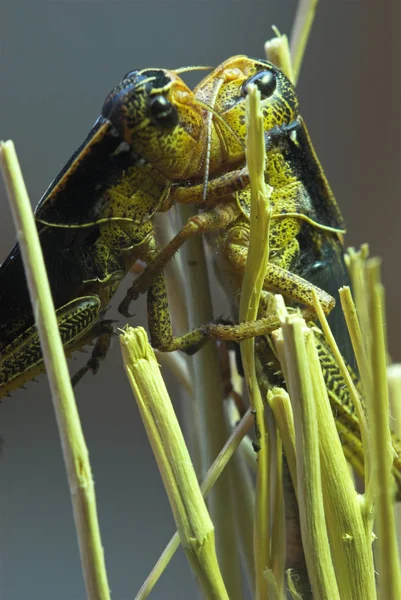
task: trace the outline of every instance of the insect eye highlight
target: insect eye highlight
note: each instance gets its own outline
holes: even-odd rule
[[[167,129],[171,129],[175,127],[179,122],[177,109],[163,96],[161,95],[155,97],[150,101],[149,108],[149,115],[151,119],[155,124]]]
[[[261,93],[262,97],[266,98],[272,95],[275,91],[277,82],[276,77],[273,71],[269,70],[265,71],[262,71],[254,75],[243,84],[242,89],[242,95],[246,97],[248,90],[248,84],[255,84]]]

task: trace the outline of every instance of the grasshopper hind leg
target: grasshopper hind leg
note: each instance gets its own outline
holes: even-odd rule
[[[66,355],[70,356],[73,352],[80,350],[96,338],[101,338],[99,344],[94,350],[94,361],[101,359],[104,355],[104,349],[107,345],[103,336],[107,333],[110,337],[110,321],[101,321],[102,305],[100,298],[96,295],[79,297],[58,308],[56,312],[59,330]],[[31,325],[27,328],[0,352],[0,399],[14,390],[35,378],[39,374],[45,370],[39,337],[35,325]],[[93,362],[92,367],[96,366]]]

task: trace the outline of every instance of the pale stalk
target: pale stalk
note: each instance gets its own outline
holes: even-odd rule
[[[287,586],[291,596],[294,600],[303,600],[303,596],[300,592],[299,594],[297,587],[298,583],[298,579],[297,574],[296,572],[289,569],[289,570],[286,571],[287,579]]]
[[[287,314],[282,299],[278,304],[279,313],[284,342],[287,383],[293,407],[297,461],[297,489],[302,537],[306,562],[315,599],[339,600],[340,598],[330,552],[324,512],[319,450],[319,436],[316,424],[316,413],[312,379],[307,360],[306,341],[312,334],[299,317]]]
[[[264,573],[265,580],[266,580],[269,598],[271,600],[285,600],[284,597],[280,591],[279,587],[276,580],[273,570],[267,569]]]
[[[387,367],[387,376],[389,392],[390,418],[391,429],[401,440],[401,363],[395,363]]]
[[[223,407],[223,394],[218,352],[214,342],[207,342],[189,361],[195,393],[195,408],[201,463],[201,480],[203,478],[226,441],[227,431]],[[236,546],[235,531],[235,519],[230,491],[230,477],[226,471],[215,486],[208,502],[212,519],[216,529],[216,541],[219,560],[224,579],[227,583],[229,596],[232,600],[241,599],[241,574]],[[207,268],[202,238],[198,235],[188,239],[181,250],[186,279],[185,290],[189,330],[213,320],[213,313]],[[194,207],[181,205],[179,209],[182,221],[186,222],[194,213]]]
[[[188,332],[188,315],[185,290],[185,276],[181,253],[177,253],[172,261],[171,259],[165,269],[169,310],[175,333]],[[198,420],[197,415],[197,405],[193,402],[188,402],[186,398],[181,398],[181,412],[183,425],[197,474],[201,471],[200,445],[199,434],[196,424]],[[185,367],[182,363],[186,363],[186,370],[190,380],[189,366],[190,358],[177,351],[173,353],[160,352],[156,354],[161,364],[167,364],[185,391],[193,397],[193,385],[184,374]],[[176,222],[178,219],[177,208],[173,206],[167,213],[155,213],[153,218],[157,235],[158,242],[162,248],[166,246],[176,234],[178,227]],[[181,370],[178,365],[178,361],[183,365]]]
[[[372,540],[371,527],[365,527],[365,505],[356,494],[350,473],[348,469],[335,424],[313,336],[309,336],[306,341],[307,357],[311,376],[319,440],[319,451],[321,467],[322,488],[325,511],[325,517],[330,541],[331,553],[341,599],[360,600],[375,598],[374,572],[371,545]],[[296,459],[293,454],[292,431],[293,424],[290,417],[283,419],[280,413],[289,414],[288,408],[284,413],[283,408],[286,401],[285,393],[271,395],[270,403],[274,398],[275,413],[278,412],[278,425],[283,432],[284,445],[291,461]],[[275,340],[280,359],[284,363],[286,359],[283,353],[278,334]]]
[[[350,275],[357,313],[361,328],[363,332],[363,344],[365,349],[366,359],[369,365],[371,364],[370,352],[371,346],[371,328],[370,324],[367,304],[366,300],[367,296],[366,283],[364,271],[364,264],[369,255],[369,248],[367,244],[363,244],[358,252],[352,247],[347,249],[347,253],[343,256]],[[362,371],[360,376],[365,377]]]
[[[276,34],[273,38],[265,42],[265,46],[264,47],[266,59],[271,62],[281,70],[288,78],[291,82],[295,84],[293,69],[292,66],[290,52],[287,35],[279,33],[278,29],[273,27]]]
[[[194,395],[194,388],[190,376],[187,360],[179,351],[173,352],[161,352],[155,349],[155,354],[159,363],[169,369],[177,381],[180,385],[193,400]]]
[[[253,540],[253,526],[255,506],[255,493],[253,476],[248,467],[247,458],[244,453],[244,447],[248,448],[249,437],[245,437],[241,442],[231,461],[231,468],[230,472],[233,500],[236,519],[236,528],[238,533],[237,546],[241,556],[246,578],[252,597],[254,597],[254,563]],[[230,399],[225,401],[225,411],[228,424],[237,423],[240,419],[240,415],[234,401]],[[252,449],[253,454],[254,468],[256,464],[255,453]]]
[[[398,437],[401,440],[401,363],[396,363],[387,367],[387,376],[389,392],[390,412],[390,427]],[[401,503],[396,503],[395,508],[396,530],[398,546],[399,552],[401,549]]]
[[[250,437],[245,437],[242,441],[238,450],[245,465],[246,465],[248,473],[247,478],[249,475],[249,468],[252,473],[256,473],[257,465],[257,457]],[[235,402],[230,401],[225,408],[227,422],[231,431],[235,430],[236,424],[240,419],[240,414]],[[230,360],[231,380],[234,392],[235,392],[242,396],[243,394],[243,378],[236,372],[236,362],[234,357],[234,360]],[[254,486],[252,486],[252,494],[254,498]],[[253,549],[251,554],[253,558]]]
[[[367,357],[366,345],[363,338],[357,311],[354,304],[350,288],[346,286],[339,290],[340,299],[344,315],[354,352],[361,378],[363,392],[365,398],[372,386],[371,367]],[[365,413],[362,418],[360,413],[361,409],[360,403],[355,396],[353,392],[353,386],[348,386],[361,424],[361,433],[364,450],[364,477],[365,489],[364,500],[366,520],[366,525],[370,531],[372,530],[374,513],[374,498],[375,494],[374,483],[372,479],[373,465],[373,459],[371,449],[371,439],[369,433]],[[369,332],[366,332],[366,337],[370,337],[371,334],[369,326]],[[365,285],[363,282],[363,289]]]
[[[108,600],[110,596],[98,521],[94,485],[86,446],[73,393],[49,284],[34,218],[13,143],[8,141],[1,144],[0,157],[3,175],[6,185],[20,246],[37,328],[40,340],[58,426],[73,508],[84,579],[88,598],[92,600]]]
[[[373,458],[373,476],[377,493],[376,502],[377,551],[376,556],[379,575],[379,593],[381,599],[396,599],[401,598],[401,579],[400,564],[396,540],[393,501],[393,485],[391,473],[391,468],[393,460],[389,420],[388,391],[386,373],[386,348],[383,324],[384,320],[384,291],[380,279],[380,259],[370,259],[366,264],[367,285],[369,293],[369,315],[371,326],[371,333],[372,387],[367,396],[367,414],[371,436],[370,442]]]
[[[269,441],[276,446],[269,451],[269,455],[272,462],[271,471],[274,475],[274,479],[272,483],[272,487],[274,494],[272,505],[272,523],[271,546],[271,568],[278,592],[279,598],[283,598],[284,588],[284,575],[286,559],[285,518],[285,503],[283,485],[283,446],[281,438],[276,428],[274,439],[270,434]]]
[[[332,558],[341,600],[372,600],[376,597],[372,548],[371,528],[365,526],[365,508],[356,493],[350,471],[349,471],[336,428],[314,339],[311,335],[306,343],[314,393],[319,437],[322,483],[326,522],[330,541]]]
[[[326,317],[319,301],[316,291],[312,289],[313,302],[316,313],[321,325],[322,330],[330,347],[334,358],[343,378],[347,385],[351,397],[352,403],[356,411],[360,428],[363,447],[368,450],[368,430],[365,413],[362,406],[360,397],[336,342],[330,328]],[[370,475],[369,459],[365,459],[365,481],[369,481]]]
[[[275,387],[268,392],[267,399],[275,417],[275,422],[280,434],[283,444],[287,465],[283,472],[283,484],[285,507],[285,517],[286,559],[287,565],[294,569],[297,574],[297,591],[309,599],[311,587],[305,557],[300,526],[297,491],[297,476],[295,452],[295,433],[292,408],[290,398],[284,389]],[[281,329],[276,329],[272,334],[283,375],[283,380],[287,381],[285,350]]]
[[[307,43],[317,8],[318,0],[298,0],[297,10],[291,34],[291,43],[290,41],[291,54],[294,76],[294,84],[296,84],[298,80]]]
[[[372,385],[370,368],[368,361],[364,339],[362,335],[361,327],[358,316],[358,313],[353,300],[351,290],[347,285],[339,289],[340,300],[350,337],[364,389],[368,389]]]
[[[246,150],[247,162],[250,176],[251,194],[250,235],[249,247],[241,292],[239,315],[241,321],[253,321],[257,318],[261,293],[269,255],[268,235],[271,210],[269,203],[269,193],[272,189],[264,183],[265,155],[263,128],[263,119],[260,109],[260,92],[251,84],[248,88],[247,107],[247,129]],[[256,498],[254,532],[255,588],[257,599],[266,599],[268,595],[267,582],[263,575],[266,568],[270,568],[269,475],[268,443],[264,416],[264,406],[256,377],[254,350],[254,339],[241,342],[241,355],[251,404],[256,414],[257,432],[259,445],[256,490]]]
[[[241,420],[229,438],[208,472],[201,486],[202,495],[206,498],[223,470],[232,457],[234,453],[254,422],[253,416],[249,410]],[[148,596],[157,582],[178,548],[180,544],[180,539],[177,531],[168,544],[157,562],[136,596],[135,600],[142,600]]]
[[[183,549],[206,598],[215,599],[229,599],[217,561],[214,534],[214,527],[207,510],[185,442],[156,360],[153,350],[148,342],[146,332],[141,328],[133,329],[127,327],[123,332],[120,339],[124,365],[132,389],[167,492]]]
[[[297,493],[296,463],[295,440],[295,432],[292,408],[290,399],[287,392],[282,388],[272,388],[268,393],[268,401],[269,405],[272,410],[283,445],[287,462],[291,475],[295,491]],[[276,348],[281,344],[280,335],[274,336]],[[279,350],[280,362],[282,356],[284,365],[284,346]]]

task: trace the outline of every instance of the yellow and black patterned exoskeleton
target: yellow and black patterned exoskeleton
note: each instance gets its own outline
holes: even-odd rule
[[[201,143],[205,130],[202,110],[197,103],[188,109],[193,94],[175,72],[160,69],[129,72],[105,100],[102,113],[84,141],[49,187],[36,208],[35,216],[64,347],[68,355],[97,338],[93,355],[87,366],[77,374],[76,381],[89,368],[96,371],[107,350],[113,325],[103,317],[113,295],[125,275],[138,258],[148,262],[157,250],[151,217],[158,210],[167,210],[172,178],[183,174],[174,167],[180,161],[173,159],[174,138],[177,155],[182,156],[183,146],[192,149]],[[19,247],[17,243],[0,268],[0,398],[43,372],[43,360],[26,283]],[[124,116],[132,131],[137,131],[138,148],[130,138],[129,145],[122,135],[116,114],[125,114],[120,98],[130,99],[130,114]],[[161,275],[156,280],[157,292],[163,302],[164,281]],[[140,154],[141,147],[147,147],[156,167]],[[185,110],[179,110],[181,99],[185,104]],[[150,150],[154,147],[158,149],[159,156]]]
[[[273,293],[282,293],[289,307],[300,308],[315,329],[319,354],[338,429],[347,458],[359,472],[363,472],[363,454],[358,421],[344,381],[323,336],[314,323],[312,290],[316,290],[341,350],[358,384],[349,338],[340,308],[335,306],[339,287],[349,283],[343,257],[344,221],[312,145],[299,109],[295,89],[285,75],[271,63],[238,55],[222,63],[191,92],[179,77],[179,71],[152,69],[130,72],[107,98],[100,117],[86,139],[44,195],[35,213],[65,350],[68,355],[98,337],[92,358],[76,377],[89,369],[96,370],[107,349],[113,324],[103,318],[111,298],[127,272],[138,258],[148,263],[144,272],[132,285],[119,308],[121,313],[129,316],[129,304],[141,293],[148,291],[148,321],[153,345],[163,350],[194,351],[206,338],[241,339],[258,335],[259,384],[264,389],[283,382],[269,333],[278,325],[272,301]],[[250,189],[245,157],[245,100],[250,82],[260,89],[264,121],[266,156],[265,181],[274,189],[270,201],[273,211],[269,242],[270,249],[258,322],[231,326],[207,324],[176,339],[172,334],[163,268],[188,237],[204,233],[213,251],[216,269],[231,306],[232,315],[236,318],[249,241]],[[0,268],[0,397],[32,378],[44,368],[27,289],[18,244]],[[156,211],[167,211],[174,202],[198,204],[199,211],[163,250],[158,249],[151,220]],[[401,498],[400,442],[394,436],[395,458],[393,471],[397,485],[397,499]]]
[[[359,386],[351,344],[339,302],[335,307],[339,287],[350,284],[343,256],[344,221],[311,142],[304,122],[299,113],[297,97],[293,86],[280,70],[268,62],[238,56],[227,60],[201,82],[194,91],[195,96],[219,115],[212,129],[210,178],[208,186],[214,191],[206,196],[205,210],[192,218],[133,285],[137,292],[142,291],[153,276],[189,236],[203,232],[212,250],[217,274],[231,306],[232,313],[237,319],[240,293],[249,244],[250,200],[250,187],[247,183],[243,145],[246,133],[245,102],[248,84],[253,83],[260,89],[264,121],[266,156],[265,180],[273,189],[269,204],[273,211],[269,237],[269,256],[259,314],[260,324],[243,324],[239,327],[215,327],[216,337],[239,341],[262,331],[262,326],[271,331],[275,326],[273,293],[282,293],[288,306],[302,309],[314,330],[320,360],[338,430],[346,456],[359,473],[363,473],[363,451],[358,420],[345,382],[322,333],[314,321],[312,289],[316,290],[330,323],[332,330],[355,383]],[[258,338],[257,351],[259,384],[265,393],[272,385],[285,385],[269,333]],[[401,443],[393,435],[394,457],[393,472],[397,488],[397,499],[401,499]],[[189,189],[182,186],[172,191],[176,201],[185,201],[190,195]],[[192,181],[192,196],[202,199],[204,184]],[[215,195],[222,183],[238,187],[235,193]],[[213,326],[204,328],[205,335],[215,335]],[[220,154],[221,174],[218,166]]]

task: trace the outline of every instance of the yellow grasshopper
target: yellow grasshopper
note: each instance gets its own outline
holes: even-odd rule
[[[267,62],[236,56],[226,61],[205,78],[194,90],[196,98],[209,105],[219,117],[211,129],[211,154],[214,158],[209,185],[214,193],[206,196],[205,209],[190,220],[133,285],[133,290],[141,291],[186,239],[192,235],[204,233],[212,250],[217,273],[231,306],[232,314],[238,319],[238,305],[249,242],[250,186],[237,186],[237,192],[214,197],[220,183],[230,181],[234,188],[240,172],[242,185],[246,182],[245,157],[241,143],[246,139],[245,100],[249,83],[255,84],[260,89],[265,131],[266,163],[265,180],[273,189],[270,202],[273,211],[269,241],[269,262],[267,266],[258,323],[243,324],[239,327],[204,327],[204,334],[238,341],[276,327],[272,293],[283,293],[288,306],[303,309],[315,332],[320,360],[337,426],[346,456],[357,471],[363,474],[363,450],[358,420],[345,382],[322,333],[314,322],[312,290],[317,291],[343,356],[348,363],[354,382],[358,384],[351,344],[340,306],[335,306],[339,287],[350,284],[343,256],[344,221],[313,147],[304,122],[299,113],[297,96],[291,83],[275,66]],[[258,342],[259,384],[266,391],[270,386],[284,383],[270,338],[267,334]],[[393,435],[394,457],[393,473],[397,486],[397,499],[401,499],[401,442]],[[172,194],[178,202],[192,189],[192,198],[202,199],[204,185],[195,181],[191,188],[178,187]],[[222,155],[220,175],[217,158],[220,151]],[[234,165],[236,170],[227,170],[227,164]],[[229,130],[222,125],[221,118],[229,125]]]

